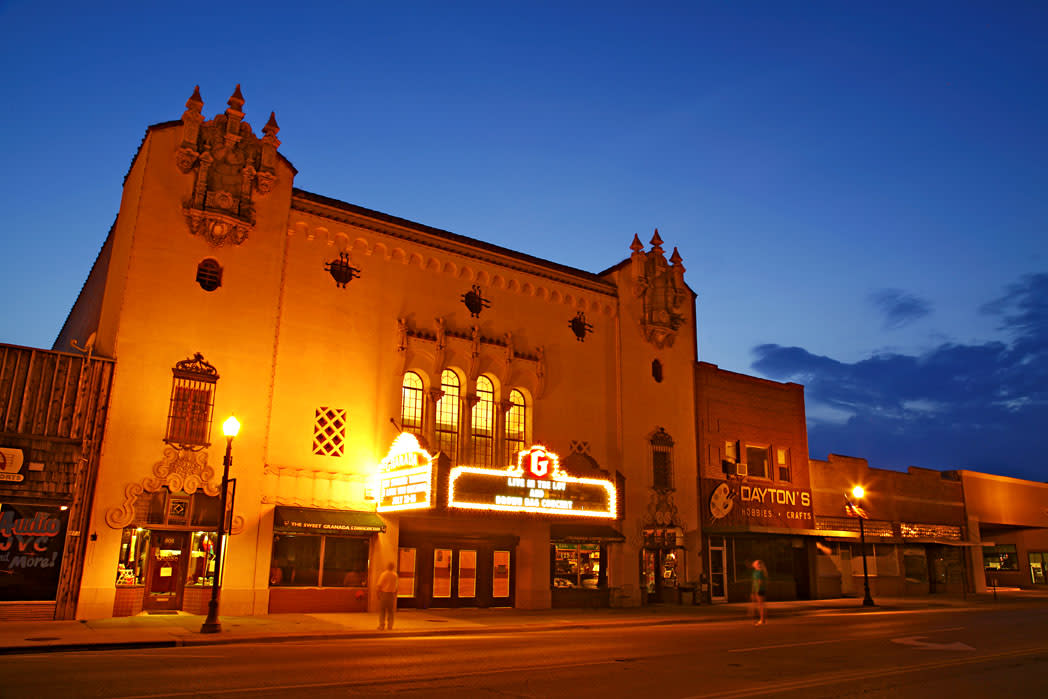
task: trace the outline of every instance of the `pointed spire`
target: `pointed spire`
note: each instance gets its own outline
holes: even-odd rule
[[[636,233],[631,244],[629,247],[635,253],[643,251],[643,245],[639,239],[638,235]]]
[[[194,91],[187,101],[185,105],[187,109],[193,112],[200,113],[204,103],[200,94],[199,85],[194,87]]]
[[[245,101],[241,92],[241,85],[238,83],[233,94],[229,99],[227,103],[233,109],[240,111]]]
[[[676,245],[673,250],[672,257],[671,255],[670,262],[674,265],[678,265],[682,262],[682,258],[679,253]]]
[[[660,250],[663,243],[663,241],[660,236],[657,227],[654,231],[654,234],[650,242],[654,250]]]
[[[280,129],[275,118],[275,112],[271,112],[269,119],[262,130],[265,135],[275,137]]]

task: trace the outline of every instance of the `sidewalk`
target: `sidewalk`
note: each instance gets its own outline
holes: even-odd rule
[[[377,613],[339,613],[283,614],[238,617],[222,616],[220,634],[200,634],[203,616],[187,614],[149,615],[81,621],[0,622],[0,654],[38,653],[58,651],[187,646],[253,642],[429,635],[539,631],[543,630],[662,624],[683,624],[747,620],[747,604],[724,604],[720,605],[680,606],[659,605],[621,609],[458,609],[398,610],[394,631],[377,631]],[[882,598],[873,608],[863,608],[861,599],[847,598],[805,601],[768,602],[768,619],[816,614],[837,613],[861,614],[956,608],[989,608],[1021,604],[1048,605],[1048,593],[1009,591],[999,591],[997,601],[990,595],[959,597]]]

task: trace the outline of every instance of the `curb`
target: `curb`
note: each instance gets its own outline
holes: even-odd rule
[[[393,638],[407,636],[449,636],[473,634],[518,633],[646,626],[666,626],[726,622],[745,622],[746,616],[724,613],[674,617],[661,619],[641,616],[604,621],[591,620],[551,623],[465,627],[449,627],[425,629],[397,629],[391,632],[382,632],[375,630],[352,630],[321,632],[283,633],[265,633],[258,635],[202,636],[149,640],[107,641],[92,642],[74,641],[44,645],[22,645],[0,646],[0,655],[22,655],[67,652],[186,647],[256,643],[272,643],[369,638]],[[904,612],[952,609],[959,611],[977,610],[984,605],[977,604],[931,605],[917,607],[881,606],[872,607],[852,606],[782,609],[774,615],[783,618],[808,616],[825,613],[866,614],[884,612]]]

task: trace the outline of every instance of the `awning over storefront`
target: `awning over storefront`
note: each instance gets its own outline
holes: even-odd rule
[[[624,542],[625,538],[623,534],[611,526],[595,524],[551,524],[550,541],[575,542],[598,541],[611,542]]]
[[[386,527],[382,519],[372,512],[345,510],[329,510],[284,506],[276,506],[274,516],[274,530],[280,532],[323,534],[365,534],[385,531]]]

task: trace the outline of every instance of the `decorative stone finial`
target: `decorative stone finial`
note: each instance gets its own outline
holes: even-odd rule
[[[661,250],[661,245],[664,243],[660,236],[657,228],[655,228],[653,237],[650,242],[654,250]]]
[[[673,250],[672,257],[671,255],[670,261],[674,266],[678,265],[682,262],[682,258],[679,253],[676,245]]]
[[[262,130],[265,135],[275,137],[280,129],[275,119],[275,112],[271,112],[269,119]]]
[[[631,244],[629,247],[635,253],[640,253],[643,249],[643,245],[639,239],[639,237],[636,233]]]
[[[187,101],[185,106],[189,111],[200,114],[204,103],[200,94],[199,85],[196,85],[193,93]]]
[[[240,112],[245,101],[241,92],[241,85],[237,83],[234,93],[229,99],[227,103],[230,107]]]

